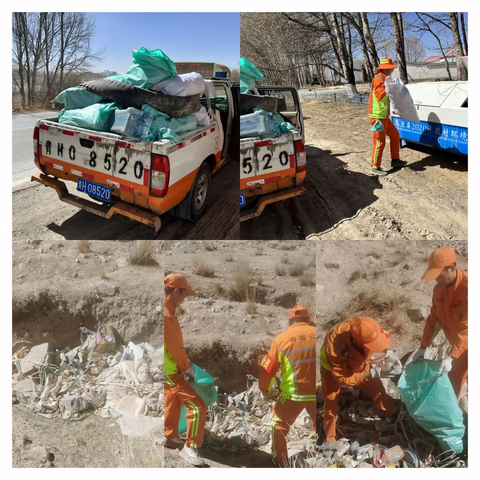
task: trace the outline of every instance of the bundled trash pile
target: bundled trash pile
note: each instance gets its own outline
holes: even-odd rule
[[[32,412],[45,418],[59,417],[65,420],[80,420],[91,414],[114,418],[119,424],[124,435],[141,438],[150,438],[160,441],[163,436],[164,385],[163,362],[163,347],[156,348],[146,342],[136,345],[131,342],[123,346],[117,343],[112,329],[99,328],[96,333],[81,327],[81,345],[73,349],[68,348],[52,351],[48,343],[34,346],[25,342],[14,344],[13,354],[12,401],[25,407]]]
[[[181,142],[180,133],[194,130],[198,127],[210,127],[210,117],[205,107],[201,106],[200,97],[205,91],[205,82],[202,76],[195,72],[177,75],[175,64],[161,49],[149,50],[143,47],[132,52],[133,64],[125,74],[89,81],[63,91],[54,99],[55,103],[63,104],[64,108],[59,113],[59,123],[98,131],[115,133],[136,141],[153,141],[166,139],[176,143]]]
[[[244,453],[250,448],[256,448],[271,454],[271,422],[275,397],[279,395],[279,390],[273,390],[267,398],[263,396],[259,388],[257,379],[248,374],[247,379],[247,390],[240,393],[233,392],[229,394],[219,395],[219,400],[208,407],[208,419],[206,427],[206,443],[210,448],[238,453]],[[288,437],[289,456],[293,457],[300,452],[315,451],[315,443],[316,435],[313,423],[305,410],[297,419],[290,431]]]
[[[247,59],[241,56],[240,63],[240,84],[242,115],[240,117],[240,138],[252,137],[273,136],[284,134],[296,130],[294,126],[284,118],[281,114],[277,113],[278,103],[278,99],[274,97],[250,94],[255,86],[256,82],[265,76]]]

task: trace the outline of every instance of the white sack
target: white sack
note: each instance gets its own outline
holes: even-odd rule
[[[209,127],[210,125],[210,118],[207,111],[205,107],[202,106],[200,110],[201,111],[196,112],[195,115],[197,123],[198,126],[205,127]]]
[[[398,112],[401,118],[411,122],[420,122],[413,99],[410,94],[407,88],[398,77],[394,80],[389,77],[387,77],[385,81],[385,89],[387,94],[389,95],[393,110]]]
[[[194,72],[175,76],[163,81],[151,87],[154,91],[161,92],[167,95],[178,96],[200,95],[204,93],[205,89],[205,82],[202,76],[199,73]]]

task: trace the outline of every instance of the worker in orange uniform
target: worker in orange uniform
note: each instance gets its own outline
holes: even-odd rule
[[[259,387],[263,394],[267,395],[275,382],[277,372],[281,371],[280,395],[274,407],[272,421],[272,454],[275,464],[279,467],[289,467],[286,439],[291,426],[302,411],[306,409],[315,426],[316,410],[316,388],[315,381],[316,359],[316,329],[309,319],[309,313],[305,307],[297,305],[289,312],[289,328],[273,340],[269,352],[260,364]]]
[[[387,172],[381,169],[382,157],[386,142],[386,135],[390,140],[391,163],[392,169],[406,164],[400,160],[400,137],[397,129],[391,120],[389,114],[390,110],[389,99],[385,89],[385,80],[397,66],[393,64],[391,58],[383,58],[380,62],[380,66],[375,69],[380,73],[376,74],[372,82],[369,98],[368,115],[372,126],[373,142],[373,147],[371,163],[373,173],[380,176],[386,176]]]
[[[164,317],[164,335],[165,339],[164,352],[164,385],[165,403],[164,418],[166,442],[164,447],[171,448],[182,448],[180,455],[187,463],[199,467],[204,465],[204,461],[197,450],[202,446],[206,419],[206,404],[189,383],[196,380],[184,347],[182,331],[179,323],[175,315],[175,311],[189,295],[195,295],[184,276],[177,274],[169,274],[164,278],[165,293],[164,304],[165,308]],[[182,403],[187,409],[187,436],[185,445],[178,436],[178,428]]]
[[[425,325],[420,347],[410,356],[407,364],[425,356],[425,349],[430,346],[437,333],[442,329],[451,347],[449,354],[441,363],[439,374],[448,374],[458,399],[468,375],[468,273],[456,267],[456,254],[452,248],[445,246],[436,249],[430,256],[427,270],[421,279],[428,281],[436,280],[436,284],[433,290],[433,295],[431,311]]]
[[[332,328],[326,336],[320,355],[322,391],[324,398],[324,427],[326,435],[326,442],[335,442],[337,438],[336,431],[336,425],[338,414],[339,393],[342,386],[353,387],[359,387],[372,398],[375,406],[379,411],[379,416],[390,417],[396,412],[393,402],[386,392],[381,379],[393,377],[393,375],[383,372],[377,368],[372,368],[370,361],[372,353],[381,353],[390,348],[389,334],[381,329],[379,325],[374,319],[367,317],[355,317],[339,324]]]

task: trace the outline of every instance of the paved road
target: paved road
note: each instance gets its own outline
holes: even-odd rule
[[[28,179],[31,175],[39,172],[33,162],[33,145],[32,140],[34,127],[37,121],[42,118],[51,118],[57,116],[58,112],[52,111],[41,111],[41,112],[14,114],[12,119],[13,127],[13,133],[12,131],[13,140],[12,144],[13,148],[12,169],[14,185]]]

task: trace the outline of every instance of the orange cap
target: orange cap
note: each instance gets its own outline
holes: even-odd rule
[[[353,339],[358,343],[364,346],[375,353],[380,353],[391,347],[391,344],[389,339],[390,334],[381,329],[380,325],[373,319],[369,317],[356,317],[350,320],[350,329]]]
[[[451,266],[456,263],[456,254],[454,250],[448,246],[444,246],[436,249],[431,255],[428,262],[428,268],[424,275],[423,275],[422,279],[428,281],[434,280],[438,277],[445,267]]]
[[[295,318],[302,318],[309,319],[310,316],[307,309],[303,306],[299,305],[295,305],[290,311],[289,316],[289,320],[291,320]]]
[[[178,288],[187,291],[188,295],[193,296],[197,294],[192,290],[184,276],[180,274],[168,274],[164,279],[164,283],[165,287],[174,288]]]
[[[379,67],[376,68],[377,71],[379,71],[383,69],[394,69],[398,68],[397,66],[393,64],[393,62],[391,58],[383,58],[380,61],[380,63]]]

